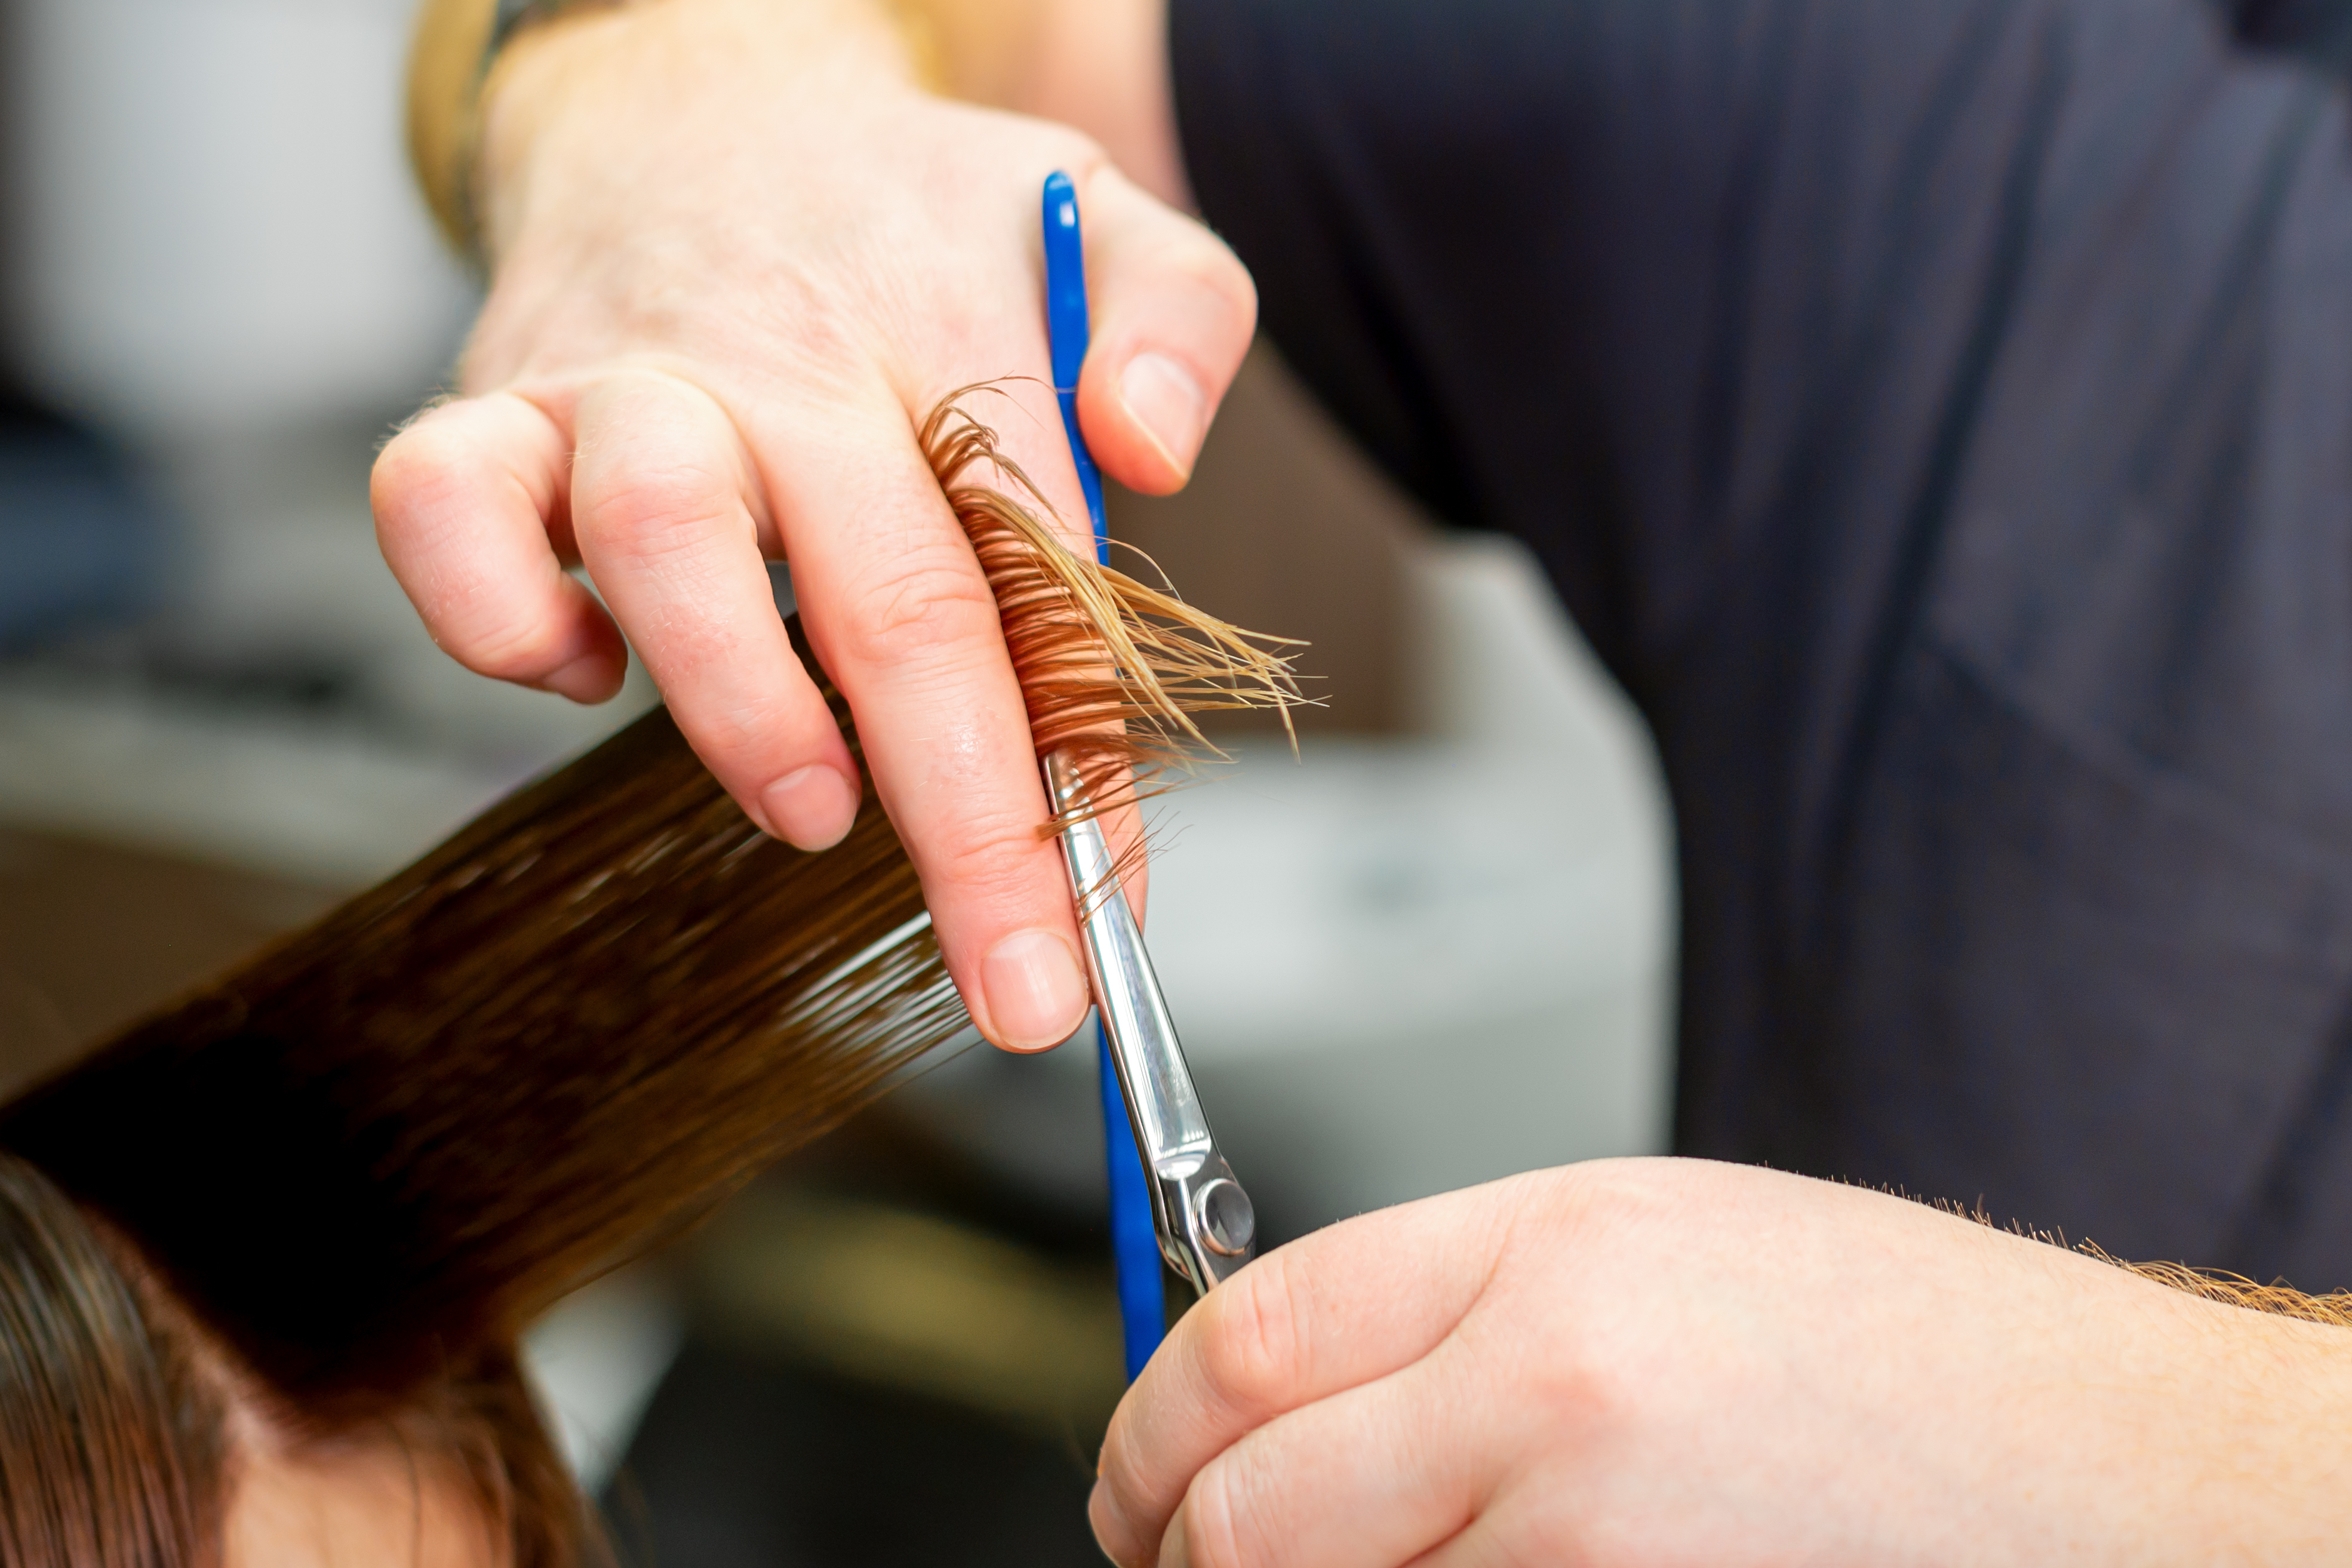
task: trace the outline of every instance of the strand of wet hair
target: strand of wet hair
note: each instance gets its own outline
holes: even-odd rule
[[[1168,585],[1156,587],[1072,548],[1043,492],[967,404],[1000,387],[980,384],[957,389],[938,404],[919,432],[923,450],[991,584],[1039,756],[1060,751],[1073,757],[1093,815],[1131,806],[1179,784],[1203,763],[1230,760],[1202,731],[1196,715],[1218,711],[1273,710],[1296,748],[1292,710],[1310,704],[1284,650],[1304,647],[1298,641],[1244,630],[1188,604]],[[1041,837],[1059,833],[1080,812],[1054,816],[1038,826]],[[1157,574],[1157,564],[1138,550],[1132,553]]]

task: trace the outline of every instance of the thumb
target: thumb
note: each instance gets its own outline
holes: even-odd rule
[[[1187,482],[1213,416],[1248,349],[1256,319],[1255,289],[1237,258],[1205,227],[1148,195],[1112,167],[1103,166],[1080,193],[1087,215],[1089,292],[1095,303],[1096,330],[1078,384],[1079,422],[1102,471],[1134,490],[1154,495],[1172,492]]]

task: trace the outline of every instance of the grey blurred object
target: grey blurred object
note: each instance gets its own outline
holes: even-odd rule
[[[588,1493],[602,1493],[625,1452],[656,1390],[684,1342],[687,1324],[675,1289],[658,1264],[639,1264],[608,1274],[566,1299],[530,1328],[522,1344],[525,1364],[565,1460]]]
[[[408,0],[16,0],[10,31],[12,325],[30,388],[56,405],[149,441],[184,442],[213,432],[373,423],[439,377],[471,306],[464,272],[439,247],[410,188],[399,138],[402,65],[413,8]]]

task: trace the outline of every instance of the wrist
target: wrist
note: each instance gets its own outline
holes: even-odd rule
[[[408,59],[404,111],[408,151],[413,170],[437,226],[455,249],[470,249],[470,221],[466,187],[476,129],[476,97],[498,0],[424,0],[418,10]]]
[[[917,52],[891,10],[877,0],[639,0],[635,5],[582,10],[530,28],[510,40],[480,86],[474,213],[485,255],[500,258],[536,209],[563,207],[562,194],[581,181],[626,183],[630,166],[669,142],[716,150],[757,132],[752,124],[790,113],[810,123],[839,122],[917,87]]]
[[[898,0],[912,31],[935,63],[938,89],[965,100],[1072,126],[1093,139],[1130,178],[1172,206],[1191,207],[1176,132],[1166,38],[1166,0]]]

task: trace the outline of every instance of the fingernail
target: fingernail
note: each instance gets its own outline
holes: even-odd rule
[[[1035,1050],[1055,1046],[1074,1034],[1082,1021],[1089,998],[1088,986],[1069,942],[1056,932],[1033,928],[1004,938],[989,952],[982,965],[982,991],[998,1043],[1014,1049]]]
[[[1179,472],[1189,476],[1207,424],[1207,399],[1196,381],[1171,359],[1155,353],[1145,353],[1130,361],[1119,376],[1119,395],[1127,409]]]
[[[619,688],[624,671],[615,668],[615,661],[607,654],[597,652],[581,656],[544,678],[540,684],[547,689],[579,703],[591,704],[608,700]]]
[[[815,852],[840,843],[853,826],[858,804],[858,792],[839,771],[828,765],[815,764],[802,768],[766,787],[760,798],[768,831],[802,849]]]
[[[1183,1514],[1180,1510],[1171,1523],[1160,1548],[1157,1568],[1189,1568],[1189,1552],[1185,1536]]]

